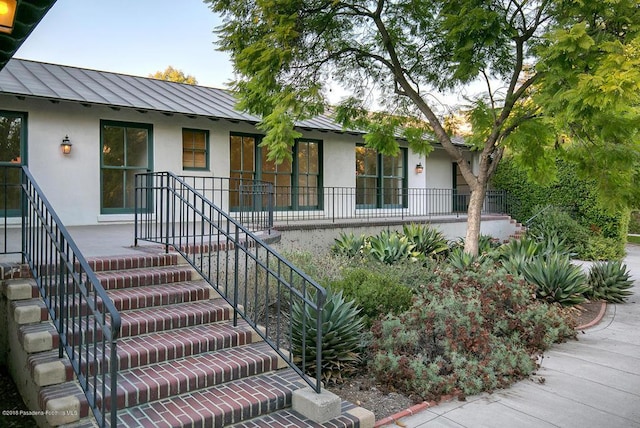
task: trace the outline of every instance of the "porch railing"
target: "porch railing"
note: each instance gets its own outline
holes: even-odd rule
[[[286,223],[309,220],[319,220],[331,222],[354,219],[367,221],[378,218],[397,218],[428,217],[466,214],[470,197],[470,193],[451,189],[428,188],[338,187],[285,186],[275,186],[270,183],[248,179],[213,177],[180,177],[186,182],[226,212],[232,217],[253,230],[265,230],[273,228],[273,222]],[[488,190],[482,208],[482,214],[507,214],[507,196],[504,190]]]
[[[42,297],[50,317],[59,335],[59,357],[67,356],[87,399],[88,404],[100,426],[116,426],[117,410],[117,394],[110,393],[117,390],[117,341],[120,332],[121,320],[119,314],[97,278],[27,168],[23,166],[8,172],[11,167],[0,167],[4,180],[0,189],[4,192],[5,225],[5,243],[7,239],[7,214],[16,213],[21,224],[22,243],[20,252],[23,259],[28,265]]]
[[[135,197],[135,239],[161,244],[178,252],[211,284],[232,307],[234,326],[241,317],[317,392],[321,390],[322,320],[322,310],[326,296],[325,290],[266,244],[263,240],[220,208],[184,179],[168,172],[136,174]],[[302,320],[302,345],[298,347],[292,338],[293,328],[289,310],[294,304],[301,305],[303,317],[313,313],[317,314],[316,318]],[[312,359],[306,353],[307,339],[315,346],[316,357]],[[315,378],[307,373],[316,373]]]

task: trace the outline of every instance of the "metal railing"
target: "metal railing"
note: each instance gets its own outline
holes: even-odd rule
[[[398,218],[429,217],[466,214],[471,194],[453,189],[423,188],[389,188],[335,187],[275,186],[270,183],[245,179],[213,177],[180,177],[232,217],[253,230],[270,230],[274,222],[287,223],[309,220],[319,220],[331,222],[354,219],[367,221],[378,218]],[[483,214],[507,214],[507,193],[503,190],[489,190],[486,194],[482,210]]]
[[[274,186],[270,183],[251,179],[220,177],[194,176],[177,176],[188,184],[210,201],[252,231],[267,231],[273,229],[273,216]]]
[[[321,390],[322,346],[322,311],[327,291],[277,253],[255,234],[225,212],[183,179],[169,172],[136,174],[135,195],[135,240],[159,243],[180,253],[200,274],[233,307],[233,321],[236,326],[239,317],[246,321],[317,393]],[[290,308],[294,305],[302,305],[302,314],[306,317],[315,312],[316,317],[302,320],[301,346],[294,344]],[[307,339],[316,350],[316,357],[312,359],[306,355]],[[309,373],[315,373],[314,379]]]
[[[42,297],[50,317],[59,335],[59,358],[66,354],[85,394],[90,408],[100,426],[116,426],[117,410],[117,393],[110,393],[117,390],[117,341],[120,332],[121,320],[119,314],[97,278],[27,168],[23,166],[18,169],[19,185],[13,180],[5,180],[1,188],[4,193],[5,209],[5,241],[7,240],[6,219],[8,211],[20,211],[22,242],[20,251],[24,262],[28,265]],[[12,194],[13,199],[9,204],[6,194]],[[3,171],[2,177],[8,177],[7,171]]]

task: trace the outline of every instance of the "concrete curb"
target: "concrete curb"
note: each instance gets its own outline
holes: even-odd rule
[[[400,419],[406,417],[411,416],[424,410],[438,405],[446,401],[449,401],[459,396],[456,393],[451,395],[444,396],[438,401],[425,401],[408,408],[392,415],[384,418],[380,420],[375,423],[374,428],[382,427],[393,423],[397,423]],[[399,426],[403,426],[400,422]]]
[[[586,324],[579,326],[576,327],[576,330],[580,330],[587,329],[596,325],[601,321],[605,314],[607,306],[607,303],[603,301],[602,303],[601,301],[601,307],[599,312],[595,319]]]

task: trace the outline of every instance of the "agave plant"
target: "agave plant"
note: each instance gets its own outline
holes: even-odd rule
[[[476,256],[465,252],[463,247],[457,246],[450,251],[447,261],[451,266],[458,270],[462,272],[471,268],[475,263],[479,263],[483,261],[484,256],[480,255]]]
[[[386,231],[382,231],[379,235],[370,237],[367,244],[366,249],[367,254],[374,259],[387,264],[393,264],[399,261],[407,259],[415,259],[420,257],[420,253],[414,250],[415,246],[407,236],[400,235],[397,233],[393,233]]]
[[[589,288],[586,295],[592,299],[601,299],[613,303],[623,303],[632,293],[629,289],[633,286],[633,282],[630,278],[630,274],[626,265],[618,261],[597,262],[589,269],[588,280]]]
[[[586,278],[579,267],[571,264],[570,259],[567,255],[553,254],[547,257],[536,257],[522,266],[522,273],[525,279],[536,286],[536,293],[538,298],[550,302],[556,302],[566,306],[572,306],[584,302],[584,294],[588,289]]]
[[[322,312],[322,355],[321,376],[324,382],[342,382],[342,376],[353,372],[358,364],[361,339],[364,325],[360,312],[353,301],[345,301],[342,292],[333,292],[328,288],[327,297]],[[304,352],[305,370],[310,376],[317,376],[316,364],[317,350],[316,339],[318,310],[309,305],[305,305],[302,300],[296,300],[291,307],[292,349],[296,363],[300,366]]]
[[[352,258],[357,256],[362,255],[363,250],[365,243],[365,239],[364,235],[357,237],[352,233],[348,234],[342,232],[339,237],[334,240],[334,244],[331,249],[333,253],[346,256]]]
[[[426,256],[434,257],[447,251],[448,251],[449,247],[443,234],[438,230],[427,225],[417,224],[412,223],[403,225],[403,233],[415,246],[414,250],[423,254]]]

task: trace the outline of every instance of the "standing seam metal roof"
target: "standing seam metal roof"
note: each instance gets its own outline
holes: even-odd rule
[[[128,108],[145,111],[154,111],[170,114],[181,114],[236,121],[242,121],[254,124],[260,122],[258,117],[235,109],[236,100],[231,92],[227,90],[172,82],[155,79],[20,59],[13,58],[0,72],[0,94],[20,96],[107,106],[117,108]],[[345,130],[328,115],[321,115],[310,119],[298,122],[296,126],[303,129],[355,134],[365,134],[356,130]],[[454,144],[465,147],[464,140],[458,137],[452,137]]]
[[[155,79],[39,62],[12,58],[0,73],[0,93],[11,95],[31,97],[135,109],[197,116],[255,123],[260,122],[258,117],[235,109],[236,100],[228,90],[164,81]],[[299,127],[310,129],[343,132],[342,127],[328,116],[320,116],[297,123]]]

